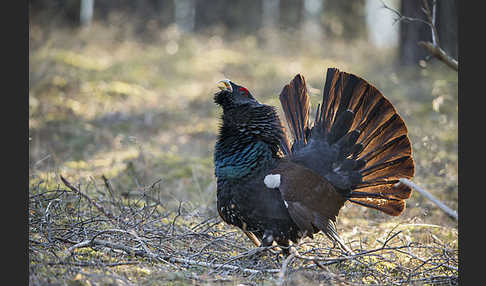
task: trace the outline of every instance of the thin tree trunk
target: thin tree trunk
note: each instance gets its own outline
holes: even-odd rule
[[[279,7],[279,22],[280,28],[287,30],[299,30],[302,22],[304,5],[303,0],[280,0]]]
[[[431,30],[429,26],[421,22],[413,21],[400,21],[400,39],[399,50],[400,64],[405,66],[410,65],[417,65],[419,61],[425,59],[429,53],[422,47],[418,45],[418,42],[423,41],[431,41]],[[423,4],[422,0],[401,0],[401,13],[403,16],[420,19],[426,21],[426,17],[422,10]]]
[[[457,5],[456,0],[437,0],[437,27],[440,44],[440,46],[448,55],[457,60],[457,46],[458,42],[457,29]]]
[[[81,26],[89,26],[91,23],[93,18],[94,6],[94,0],[81,0],[80,7],[80,22]]]

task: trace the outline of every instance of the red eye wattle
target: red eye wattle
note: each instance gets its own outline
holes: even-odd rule
[[[249,91],[245,88],[244,87],[240,87],[239,90],[239,91],[244,93],[245,96],[248,96]]]

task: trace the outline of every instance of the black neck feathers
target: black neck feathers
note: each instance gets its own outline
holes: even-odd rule
[[[215,148],[214,158],[215,166],[215,176],[222,179],[241,179],[246,177],[250,174],[254,175],[264,170],[272,165],[275,159],[279,157],[279,146],[281,138],[283,134],[278,116],[273,107],[256,103],[258,104],[246,104],[240,105],[234,108],[225,108],[222,117],[222,124],[220,128],[219,135]]]

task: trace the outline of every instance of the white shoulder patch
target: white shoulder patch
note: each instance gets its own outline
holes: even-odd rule
[[[270,174],[264,177],[264,185],[265,183],[266,187],[273,189],[274,188],[278,188],[280,185],[280,174]]]

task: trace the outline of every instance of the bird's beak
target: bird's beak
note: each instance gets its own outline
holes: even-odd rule
[[[220,90],[227,90],[231,92],[233,92],[233,90],[229,80],[228,79],[225,79],[218,81],[217,85]]]

